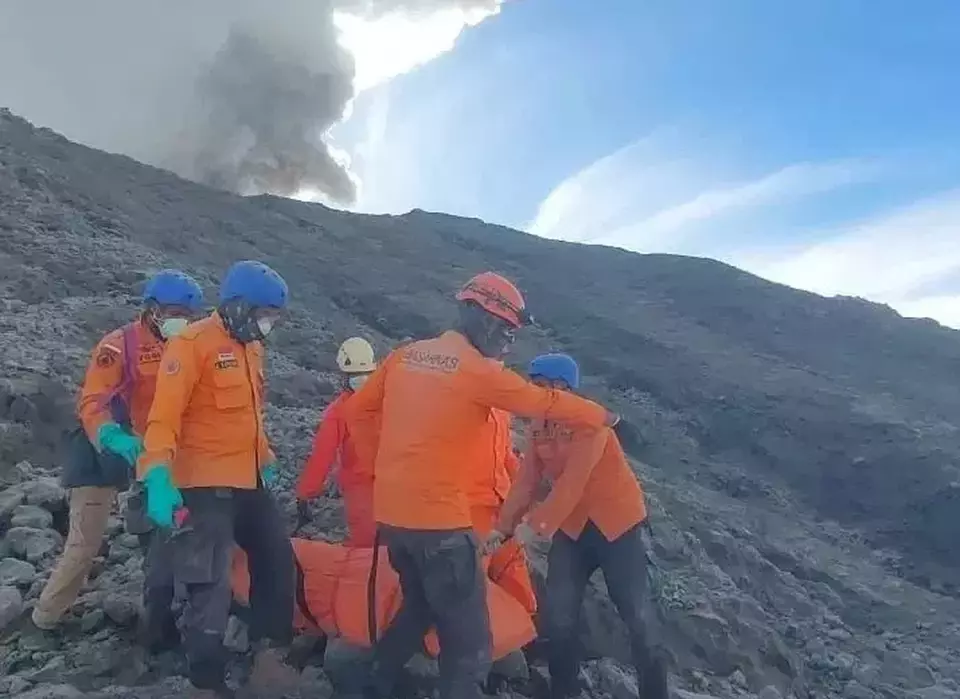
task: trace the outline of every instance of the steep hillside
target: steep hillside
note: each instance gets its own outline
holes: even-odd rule
[[[58,432],[69,425],[69,401],[92,341],[134,312],[137,282],[162,266],[183,266],[213,290],[222,271],[235,259],[257,257],[276,267],[290,282],[294,307],[269,352],[270,430],[290,475],[301,465],[319,411],[331,394],[330,373],[338,341],[359,331],[385,350],[404,338],[439,331],[452,317],[451,291],[472,273],[493,267],[518,281],[539,323],[517,347],[517,362],[546,348],[564,348],[580,358],[587,377],[586,391],[620,410],[637,430],[630,447],[653,503],[656,553],[663,575],[659,614],[679,685],[722,696],[739,696],[768,687],[808,696],[902,697],[926,687],[950,697],[960,681],[960,636],[955,595],[960,589],[960,519],[955,514],[960,396],[948,379],[960,371],[960,334],[927,321],[904,320],[889,309],[852,299],[829,299],[775,285],[714,261],[555,243],[477,221],[416,211],[403,216],[360,216],[273,197],[241,198],[192,184],[130,160],[85,148],[0,112],[0,334],[3,358],[0,410],[0,472],[8,481],[29,480],[55,465]],[[584,639],[596,654],[623,657],[624,640],[606,605],[593,602]],[[3,669],[27,677],[58,657],[21,649],[13,640]],[[56,675],[96,688],[120,672],[103,671],[95,681],[75,651]],[[110,571],[87,599],[91,610],[112,593]],[[325,511],[319,527],[328,534],[338,526],[335,510]],[[36,578],[22,583],[27,601],[38,591],[44,565]],[[135,553],[124,573],[135,577]]]

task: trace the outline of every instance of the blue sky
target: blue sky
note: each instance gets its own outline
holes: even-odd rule
[[[777,281],[827,294],[854,294],[889,303],[905,314],[931,316],[960,328],[960,1],[808,0],[799,3],[757,0],[507,0],[499,14],[462,34],[454,49],[417,69],[358,95],[351,118],[334,132],[362,181],[361,210],[400,212],[415,207],[479,217],[549,237],[607,244],[644,252],[669,252],[716,257]]]

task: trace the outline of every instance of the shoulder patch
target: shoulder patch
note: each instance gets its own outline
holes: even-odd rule
[[[174,358],[168,360],[164,365],[164,373],[171,376],[178,374],[180,370],[181,366],[179,359]]]
[[[103,345],[99,349],[96,355],[96,365],[101,368],[107,368],[113,365],[117,361],[120,351],[107,345]]]

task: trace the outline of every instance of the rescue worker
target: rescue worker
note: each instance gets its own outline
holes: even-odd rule
[[[392,352],[349,404],[346,416],[361,460],[375,461],[374,500],[378,534],[399,577],[403,597],[402,608],[375,647],[373,668],[364,694],[373,697],[387,697],[403,665],[421,648],[424,633],[435,624],[439,641],[440,693],[441,699],[479,698],[491,661],[491,644],[484,578],[467,490],[478,466],[468,461],[483,453],[489,436],[485,428],[491,407],[521,415],[549,417],[597,429],[618,419],[596,404],[563,391],[533,386],[497,361],[511,347],[515,332],[528,321],[523,296],[509,280],[488,271],[471,279],[458,293],[460,320],[458,328],[428,340],[413,342]]]
[[[601,569],[611,599],[628,628],[640,699],[664,699],[668,696],[665,666],[649,646],[643,612],[647,588],[646,554],[641,533],[647,514],[642,490],[613,430],[587,431],[566,426],[551,419],[530,423],[528,450],[517,481],[501,511],[499,525],[487,540],[485,549],[495,548],[509,536],[527,544],[536,536],[551,538],[542,625],[549,640],[548,657],[552,699],[579,695],[578,625],[585,587],[596,569]],[[579,387],[579,366],[570,356],[562,354],[549,354],[536,357],[529,366],[529,377],[538,385],[566,392]],[[535,493],[544,479],[553,482],[548,496],[531,510]]]
[[[316,433],[311,454],[301,474],[296,487],[299,521],[307,520],[307,501],[321,494],[331,467],[336,462],[340,463],[337,478],[343,499],[348,533],[347,545],[357,547],[373,547],[375,530],[373,510],[373,473],[371,469],[362,469],[343,416],[344,410],[356,390],[360,388],[377,366],[373,348],[364,338],[352,337],[342,343],[337,354],[337,363],[344,379],[343,389],[325,411]]]
[[[43,631],[53,630],[76,598],[101,547],[110,514],[118,492],[128,489],[155,391],[156,378],[165,342],[184,330],[190,317],[201,310],[202,290],[196,281],[180,270],[162,270],[147,281],[142,295],[143,307],[137,319],[105,335],[96,346],[89,361],[77,405],[80,428],[71,433],[62,483],[69,490],[70,524],[64,550],[31,615],[33,626]],[[167,567],[156,565],[154,554],[146,558],[144,600],[147,643],[157,650],[179,640],[171,609],[173,587]]]
[[[479,455],[475,462],[478,468],[468,493],[472,523],[475,532],[481,541],[485,540],[497,525],[501,507],[506,500],[512,485],[518,474],[520,461],[514,452],[511,430],[511,415],[503,410],[491,409],[487,423],[488,441],[484,446],[487,456]],[[487,563],[487,576],[506,590],[532,615],[537,611],[537,602],[531,579],[524,549],[518,542],[511,540],[492,552]]]
[[[297,679],[293,670],[284,664],[279,649],[291,641],[294,603],[292,550],[277,506],[268,488],[278,483],[279,470],[264,429],[263,406],[265,398],[262,342],[271,334],[288,302],[288,286],[278,273],[260,261],[235,262],[222,280],[218,309],[208,317],[192,324],[165,347],[137,474],[146,487],[148,516],[160,527],[170,528],[174,577],[186,589],[187,601],[184,613],[184,647],[188,662],[188,676],[198,697],[231,696],[225,682],[226,652],[222,644],[231,602],[230,569],[234,542],[247,553],[251,573],[250,634],[255,654],[249,685],[254,692],[291,688]]]

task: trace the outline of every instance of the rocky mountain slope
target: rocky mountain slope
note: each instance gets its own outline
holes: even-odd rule
[[[318,414],[331,395],[335,348],[346,335],[364,334],[383,352],[401,340],[438,331],[452,318],[451,292],[472,273],[492,267],[522,286],[538,322],[516,349],[518,363],[538,350],[562,348],[578,356],[587,376],[585,391],[622,412],[637,430],[629,447],[650,498],[660,583],[656,615],[678,688],[710,697],[960,697],[960,520],[957,516],[960,396],[949,379],[960,371],[960,334],[928,321],[905,320],[889,309],[854,299],[828,299],[778,286],[717,262],[551,242],[477,221],[416,211],[403,216],[360,216],[273,197],[241,198],[183,181],[166,172],[80,146],[0,111],[0,478],[8,488],[0,494],[0,625],[6,625],[37,596],[60,543],[64,512],[55,477],[60,434],[71,425],[72,395],[93,341],[134,314],[139,281],[160,267],[181,266],[206,284],[211,294],[230,261],[253,257],[275,266],[292,286],[293,310],[269,348],[269,431],[291,480],[305,457]],[[36,697],[121,696],[137,683],[137,696],[177,696],[177,680],[161,678],[176,668],[142,660],[128,642],[138,583],[139,554],[117,525],[62,647],[36,647],[16,633],[0,635],[0,692]],[[584,642],[599,662],[591,667],[596,693],[622,696],[628,687],[615,662],[624,659],[625,637],[609,606],[596,596],[585,615]],[[319,507],[316,534],[336,539],[341,529],[337,500]],[[312,692],[327,686],[314,668]],[[48,687],[66,681],[79,689]]]

